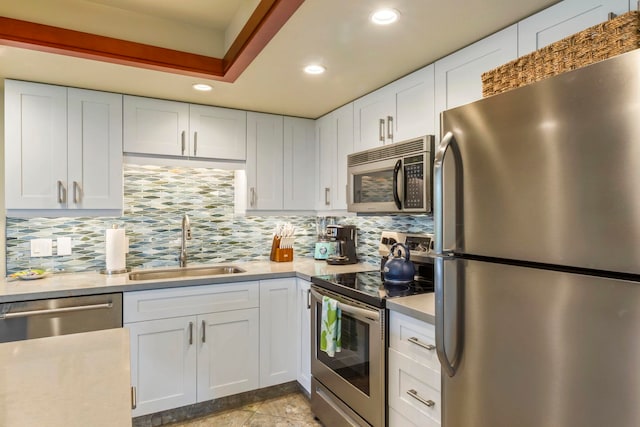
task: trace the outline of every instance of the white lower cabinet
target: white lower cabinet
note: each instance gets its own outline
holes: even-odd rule
[[[403,427],[410,426],[433,427],[440,426],[441,420],[441,386],[440,367],[435,350],[435,330],[434,325],[416,319],[394,311],[390,311],[388,362],[388,385],[389,427]]]
[[[296,366],[296,349],[298,345],[298,339],[296,321],[296,282],[295,277],[260,281],[260,388],[296,380],[297,375]]]
[[[302,279],[297,279],[297,307],[298,319],[297,323],[299,331],[296,335],[300,341],[297,354],[297,382],[302,385],[309,394],[311,393],[311,310],[310,287],[311,283]]]
[[[151,290],[125,293],[123,299],[123,323],[130,330],[132,386],[136,389],[137,407],[131,412],[134,417],[259,388],[259,316],[259,281],[237,283]]]
[[[194,333],[192,329],[196,323],[196,316],[189,316],[125,324],[130,333],[131,371],[131,382],[136,391],[137,408],[133,410],[132,415],[137,416],[194,403],[196,399],[196,346],[190,343],[190,336]]]
[[[198,316],[198,331],[197,338],[198,344],[197,367],[198,376],[197,385],[197,401],[199,402],[239,393],[259,388],[258,375],[259,353],[259,308],[238,310],[209,314]]]
[[[136,390],[137,406],[131,414],[135,417],[296,380],[298,372],[297,358],[299,345],[297,286],[295,277],[268,280],[150,290],[125,293],[123,299],[123,323],[130,330],[131,348],[131,383]]]

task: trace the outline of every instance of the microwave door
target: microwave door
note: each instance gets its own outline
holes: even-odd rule
[[[348,210],[351,212],[365,213],[370,212],[399,212],[400,210],[394,197],[398,197],[401,201],[403,187],[402,168],[402,162],[396,174],[395,172],[398,159],[393,159],[378,161],[349,167],[348,186]]]

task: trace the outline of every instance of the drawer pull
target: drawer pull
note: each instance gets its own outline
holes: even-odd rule
[[[431,407],[435,406],[435,402],[431,400],[426,400],[423,398],[419,396],[417,391],[413,389],[407,390],[407,394],[421,403],[427,406],[427,407]]]
[[[419,341],[419,339],[415,337],[412,337],[407,340],[408,341],[412,343],[428,350],[431,351],[435,350],[435,345],[430,344],[426,344]]]

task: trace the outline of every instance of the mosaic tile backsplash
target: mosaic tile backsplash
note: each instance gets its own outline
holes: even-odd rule
[[[316,216],[267,216],[237,215],[234,210],[234,171],[214,169],[124,165],[124,209],[122,217],[6,218],[6,256],[7,274],[30,267],[69,272],[98,271],[105,268],[105,230],[115,224],[125,229],[130,242],[126,265],[134,269],[177,266],[180,247],[182,215],[186,213],[190,216],[193,237],[187,244],[190,264],[240,261],[268,260],[273,230],[278,222],[290,222],[296,227],[294,257],[312,257],[316,238]],[[377,249],[380,232],[389,229],[417,233],[434,231],[431,215],[391,215],[387,216],[337,217],[337,223],[357,225],[358,229],[358,256],[361,261],[377,265],[379,260]],[[30,257],[30,239],[50,238],[54,240],[58,237],[72,237],[72,256]]]

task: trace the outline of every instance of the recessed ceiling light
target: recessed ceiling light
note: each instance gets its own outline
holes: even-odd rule
[[[200,91],[208,91],[212,90],[212,86],[205,84],[200,83],[198,84],[194,84],[192,85],[193,89]]]
[[[323,65],[312,64],[307,66],[304,69],[305,72],[309,74],[320,74],[325,73],[326,69]]]
[[[371,21],[376,24],[381,25],[388,25],[395,22],[399,17],[400,13],[394,9],[381,9],[374,12],[371,16]]]

